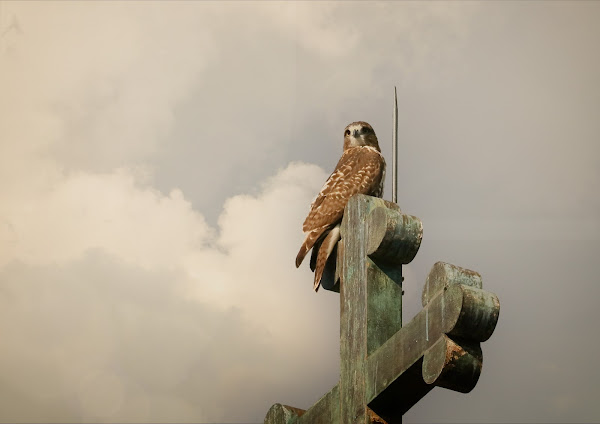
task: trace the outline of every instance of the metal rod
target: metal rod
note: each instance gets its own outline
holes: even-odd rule
[[[396,88],[394,85],[394,99],[393,120],[394,124],[393,128],[393,132],[392,161],[392,201],[397,204],[397,195],[398,173],[398,156],[397,152],[398,144],[398,114],[397,95]]]

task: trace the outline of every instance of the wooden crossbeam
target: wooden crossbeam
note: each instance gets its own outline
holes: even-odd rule
[[[323,287],[340,291],[340,351],[341,359],[340,382],[307,411],[279,404],[272,405],[265,419],[265,424],[340,423],[399,423],[403,414],[436,385],[466,393],[475,386],[481,371],[482,356],[480,344],[491,336],[498,320],[499,304],[497,296],[482,289],[481,276],[475,272],[441,262],[435,264],[427,278],[422,297],[424,309],[402,328],[402,280],[401,265],[411,262],[418,251],[422,237],[422,224],[418,218],[403,214],[395,204],[364,195],[357,195],[351,199],[346,208],[341,228],[342,239],[339,248],[337,273],[329,272],[330,282]],[[335,285],[337,276],[341,278],[341,284]]]

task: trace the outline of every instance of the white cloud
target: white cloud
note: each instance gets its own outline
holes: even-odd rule
[[[200,215],[193,211],[179,190],[173,190],[167,197],[150,188],[136,186],[135,176],[125,170],[118,170],[110,174],[74,174],[41,190],[30,193],[31,197],[20,202],[14,201],[4,205],[4,220],[10,224],[12,239],[3,245],[3,261],[20,260],[30,264],[66,263],[79,258],[87,249],[100,248],[125,260],[148,269],[174,266],[183,254],[207,241],[211,232]]]
[[[155,4],[72,5],[46,4],[15,4],[24,33],[15,39],[11,54],[2,55],[0,120],[1,142],[0,267],[3,346],[2,352],[3,400],[1,419],[13,421],[200,421],[260,419],[270,404],[294,393],[306,397],[300,388],[317,384],[305,370],[319,372],[321,385],[337,378],[337,296],[314,296],[308,269],[296,270],[292,262],[301,239],[300,223],[326,174],[314,165],[294,163],[270,179],[254,196],[235,196],[226,203],[218,229],[210,228],[178,188],[163,194],[150,185],[153,169],[144,164],[172,127],[174,111],[198,81],[198,73],[215,55],[208,23],[214,19],[213,7],[203,8],[204,16],[193,13],[185,3],[172,9]],[[239,406],[234,412],[224,406],[234,402]]]
[[[292,264],[301,240],[300,225],[326,174],[320,167],[287,160],[308,151],[335,159],[341,142],[327,131],[357,116],[379,120],[383,141],[382,92],[394,84],[411,88],[405,105],[414,144],[406,143],[406,213],[424,214],[426,240],[514,239],[517,231],[524,240],[548,234],[547,239],[596,239],[599,228],[592,215],[597,201],[585,196],[587,184],[574,185],[555,161],[530,179],[530,159],[537,159],[538,144],[508,146],[502,136],[492,149],[481,143],[499,123],[497,117],[512,105],[514,90],[485,80],[502,74],[500,63],[529,63],[512,57],[514,37],[499,40],[500,58],[454,82],[453,78],[477,62],[453,63],[455,52],[462,47],[478,4],[414,3],[160,3],[114,2],[76,3],[22,2],[2,4],[3,12],[15,13],[24,32],[0,39],[0,332],[3,347],[0,351],[0,419],[7,421],[193,421],[260,421],[271,403],[278,401],[306,408],[336,383],[338,370],[338,296],[324,291],[314,296],[307,263],[298,271]],[[554,199],[556,185],[541,185],[549,173],[571,192],[590,204],[585,220],[560,226],[562,216],[527,223],[517,214],[506,216],[505,200],[519,193],[526,203],[514,200],[515,210],[539,210],[533,188]],[[418,307],[424,272],[414,264],[406,268],[406,301]],[[532,66],[531,81],[522,80],[521,68],[513,71],[525,96],[533,81],[548,101],[554,92]],[[591,151],[581,147],[568,161],[584,164],[580,181],[594,182]],[[538,97],[533,94],[518,115],[518,125],[527,124]],[[505,177],[505,164],[520,164],[521,181]],[[488,196],[493,213],[471,220]],[[548,116],[540,112],[530,130],[533,138]],[[461,249],[447,243],[440,254],[461,256]],[[421,93],[447,77],[442,93]],[[498,52],[484,41],[479,48],[496,58]],[[473,155],[478,155],[477,173],[467,172]],[[207,225],[204,215],[218,215],[218,225]],[[505,155],[501,166],[489,168],[499,154]],[[520,162],[512,160],[513,148],[522,153]],[[582,103],[573,94],[567,106]],[[508,135],[518,127],[507,121]],[[478,261],[497,261],[491,254]],[[491,281],[505,278],[499,270]]]
[[[338,3],[199,4],[81,3],[18,3],[9,5],[24,31],[0,44],[0,128],[0,283],[0,322],[5,349],[0,350],[2,421],[260,421],[271,403],[282,401],[306,408],[335,383],[338,373],[338,295],[327,293],[314,294],[307,264],[297,271],[292,263],[302,238],[300,227],[309,205],[328,174],[317,166],[296,162],[281,169],[250,194],[230,196],[222,206],[217,228],[210,227],[189,200],[190,192],[175,188],[160,192],[155,186],[157,158],[169,151],[179,107],[197,96],[201,111],[198,129],[191,137],[199,147],[194,161],[193,192],[221,191],[228,173],[239,173],[249,161],[256,166],[274,158],[297,118],[295,96],[302,92],[319,98],[314,113],[336,114],[334,105],[373,90],[372,80],[362,78],[381,65],[381,49],[371,49],[385,39],[379,28],[362,26],[359,17],[386,16],[390,24],[398,24],[384,5],[343,8]],[[395,61],[408,70],[411,49],[405,45]],[[396,17],[407,26],[417,9]],[[304,142],[305,129],[291,138]],[[332,25],[338,17],[352,25]],[[265,126],[276,115],[278,125]],[[332,95],[322,100],[324,86]],[[303,73],[297,75],[299,56]],[[214,158],[227,158],[215,165]]]
[[[320,385],[334,381],[337,374],[337,295],[315,295],[311,289],[311,275],[306,267],[297,271],[292,262],[301,240],[300,225],[311,199],[327,175],[314,165],[293,163],[266,182],[256,195],[235,196],[226,203],[217,232],[205,225],[200,214],[192,210],[179,192],[166,197],[148,188],[136,186],[134,176],[123,171],[108,175],[74,175],[36,201],[37,209],[45,211],[42,215],[31,213],[10,217],[20,240],[0,276],[3,282],[3,341],[8,347],[0,355],[17,366],[5,371],[6,378],[21,394],[21,402],[48,402],[61,405],[62,420],[143,420],[163,416],[165,420],[229,420],[266,412],[265,395],[272,403],[298,390],[289,383]],[[36,415],[18,409],[19,401],[6,412],[5,419],[36,419]],[[307,369],[325,376],[321,383],[307,380]],[[222,406],[231,401],[239,402],[240,410],[230,411]],[[26,367],[19,359],[19,352],[32,352],[24,355],[30,366]],[[189,398],[195,390],[194,402]]]

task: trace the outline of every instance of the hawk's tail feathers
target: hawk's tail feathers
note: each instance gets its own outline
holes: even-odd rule
[[[309,232],[306,237],[297,255],[295,263],[297,268],[299,267],[308,252],[319,238],[325,230],[327,228],[320,227]]]
[[[314,272],[316,268],[317,257],[318,251],[319,251],[324,238],[327,234],[323,233],[325,234],[318,240],[317,240],[313,246],[310,258],[310,270]]]
[[[318,291],[327,261],[333,250],[336,244],[341,238],[340,233],[340,225],[338,224],[331,230],[323,240],[321,244],[317,255],[316,264],[315,274],[314,279],[314,288],[315,292]]]
[[[307,248],[305,243],[303,243],[297,255],[295,262],[296,267],[298,268],[302,262],[308,251],[308,248]]]

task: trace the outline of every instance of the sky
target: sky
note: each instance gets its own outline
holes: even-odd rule
[[[307,264],[296,270],[293,261],[303,238],[301,226],[310,204],[341,155],[344,127],[354,120],[372,124],[390,164],[393,86],[397,86],[399,102],[399,206],[424,222],[424,238],[415,260],[404,268],[404,318],[407,323],[421,308],[420,294],[431,265],[440,260],[481,272],[484,288],[499,295],[502,311],[494,335],[482,345],[485,364],[478,384],[469,395],[436,388],[405,415],[404,422],[600,422],[600,369],[595,365],[600,345],[595,314],[600,293],[597,268],[600,255],[600,2],[516,2],[104,2],[0,1],[0,422],[135,422],[258,423],[276,401],[306,409],[338,382],[339,372],[339,294],[322,290],[315,294]],[[390,171],[383,198],[391,199]]]

